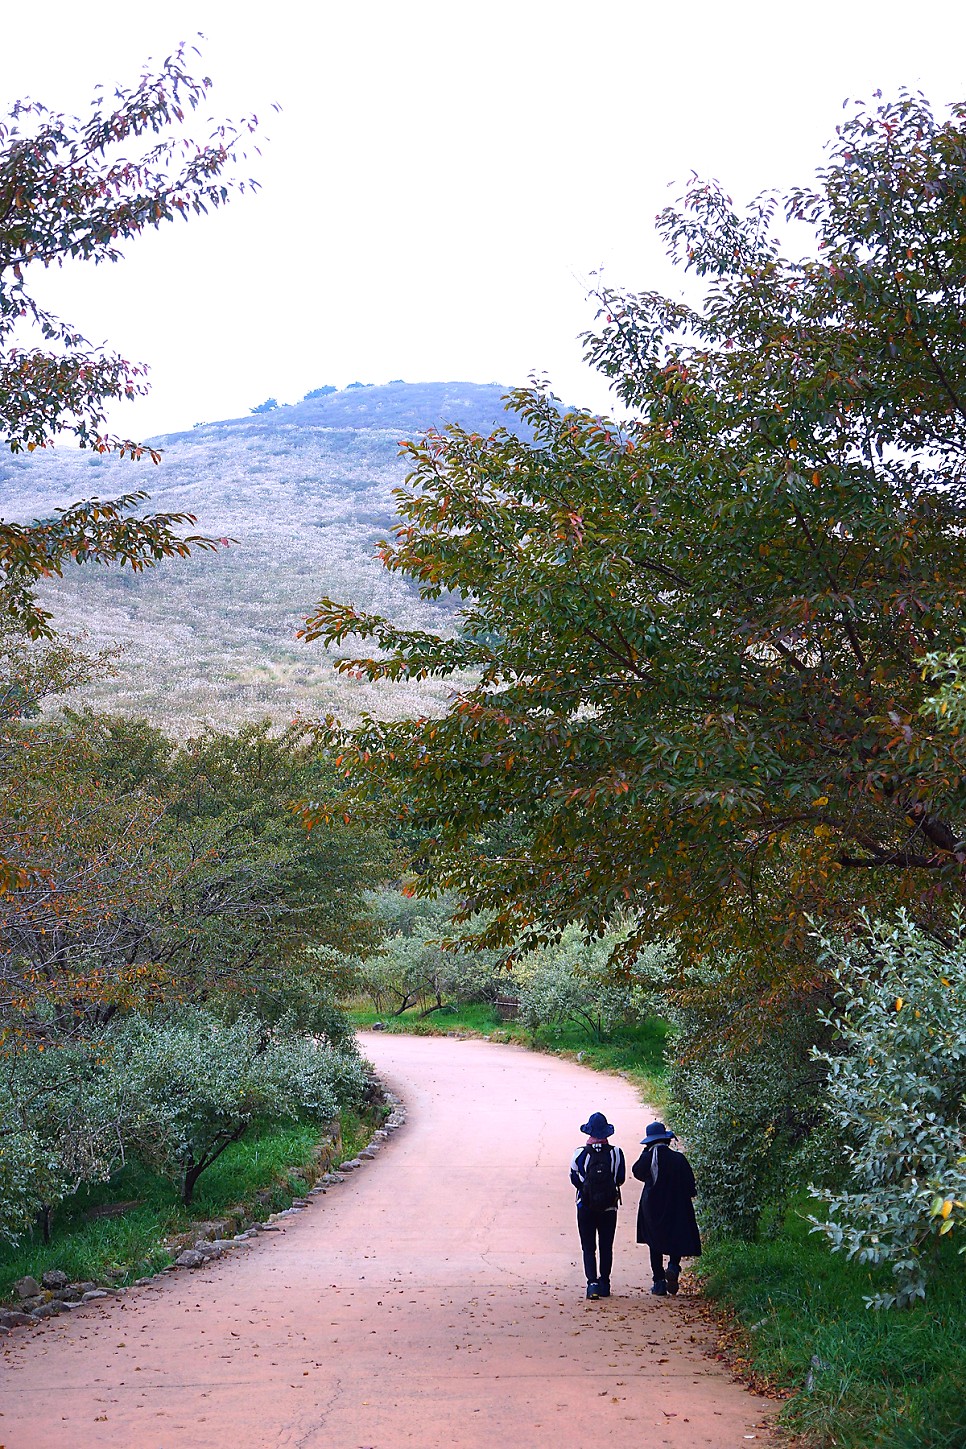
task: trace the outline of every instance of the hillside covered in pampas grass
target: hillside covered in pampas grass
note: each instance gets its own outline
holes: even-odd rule
[[[159,565],[138,576],[126,570],[81,566],[44,586],[44,601],[60,630],[83,636],[86,649],[119,647],[115,675],[73,702],[148,716],[177,735],[191,734],[205,720],[224,724],[242,718],[335,712],[351,722],[366,709],[387,718],[440,709],[453,684],[449,681],[377,687],[339,676],[319,645],[305,645],[295,637],[300,621],[322,595],[348,600],[411,626],[445,622],[446,607],[423,602],[407,583],[388,574],[374,557],[375,544],[393,522],[392,489],[405,478],[398,442],[448,421],[485,433],[504,421],[498,385],[401,382],[321,392],[293,405],[276,407],[153,440],[164,452],[159,466],[64,447],[0,459],[0,512],[9,519],[30,520],[83,497],[113,497],[142,487],[150,492],[149,510],[191,511],[198,517],[198,531],[235,540],[225,549]]]

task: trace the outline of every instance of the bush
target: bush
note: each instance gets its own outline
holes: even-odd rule
[[[685,1139],[697,1180],[701,1220],[707,1230],[745,1240],[755,1239],[767,1218],[776,1225],[788,1196],[808,1175],[806,1164],[819,1160],[825,1172],[834,1172],[838,1159],[834,1142],[815,1128],[821,1117],[822,1070],[809,1054],[820,1024],[816,1013],[802,1010],[769,1023],[762,1039],[740,1039],[728,1033],[725,1009],[676,1004],[667,1011],[674,1036],[668,1075],[669,1113]]]
[[[946,945],[940,946],[903,914],[893,924],[865,921],[862,935],[850,944],[826,940],[822,943],[840,986],[834,1014],[828,1018],[838,1037],[837,1050],[816,1054],[828,1071],[828,1102],[843,1140],[849,1182],[843,1190],[814,1189],[827,1208],[826,1220],[812,1219],[834,1249],[863,1265],[890,1265],[894,1290],[872,1294],[866,1301],[873,1307],[907,1306],[925,1295],[929,1262],[941,1237],[966,1224],[966,921],[957,917]]]
[[[269,1035],[258,1019],[243,1016],[229,1024],[196,1008],[160,1025],[141,1018],[129,1018],[111,1038],[112,1069],[142,1106],[135,1145],[141,1159],[182,1182],[183,1202],[190,1203],[199,1176],[256,1121],[332,1117],[342,1106],[359,1103],[367,1084],[362,1062],[354,1052],[323,1047],[305,1035],[287,1035],[282,1027]]]
[[[126,1135],[135,1107],[123,1085],[110,1073],[101,1050],[87,1045],[31,1042],[5,1054],[0,1101],[0,1238],[16,1241],[24,1229],[40,1216],[46,1238],[53,1209],[83,1184],[107,1180],[124,1160]]]
[[[425,1016],[439,1010],[450,1003],[491,999],[496,992],[495,953],[476,952],[442,949],[440,938],[446,927],[430,920],[416,921],[409,934],[398,932],[385,940],[379,950],[358,965],[360,986],[378,1011],[398,1016],[417,1006]]]
[[[464,927],[454,927],[451,915],[456,900],[444,893],[428,902],[391,889],[371,893],[367,899],[373,914],[385,933],[378,949],[367,957],[355,961],[357,986],[378,1012],[398,1016],[417,1007],[425,1017],[448,1006],[495,999],[506,983],[506,973],[499,968],[499,953],[457,944],[464,929],[469,932],[479,923],[472,920]],[[443,941],[455,943],[443,948]]]
[[[532,1033],[572,1021],[583,1024],[599,1042],[609,1036],[616,1026],[642,1021],[648,1012],[650,977],[668,961],[667,953],[662,947],[651,948],[638,957],[630,971],[618,975],[610,964],[613,951],[625,934],[618,929],[599,939],[588,940],[579,926],[567,927],[558,942],[535,950],[516,962],[510,984],[520,998],[519,1019]]]

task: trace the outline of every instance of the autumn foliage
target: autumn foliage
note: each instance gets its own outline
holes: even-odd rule
[[[815,980],[810,920],[846,925],[864,905],[882,912],[901,905],[939,936],[963,890],[966,746],[959,730],[922,711],[933,687],[922,658],[961,643],[965,594],[963,430],[966,405],[966,107],[938,120],[918,96],[854,113],[839,130],[815,189],[761,199],[742,213],[717,186],[697,183],[657,221],[673,258],[705,283],[696,307],[651,293],[600,292],[599,329],[586,338],[588,357],[611,379],[627,415],[621,424],[566,408],[541,388],[511,393],[507,404],[526,431],[473,435],[454,427],[405,446],[413,469],[398,502],[403,519],[381,557],[431,598],[450,591],[461,603],[451,636],[408,631],[324,599],[304,631],[331,644],[358,641],[344,668],[390,679],[473,672],[442,718],[327,730],[339,751],[351,809],[385,801],[421,842],[422,887],[458,890],[468,911],[489,911],[491,941],[550,932],[575,919],[598,931],[619,911],[634,913],[642,936],[668,934],[692,952],[728,951],[766,994]],[[783,256],[772,225],[779,210],[812,228],[815,247],[799,260]]]

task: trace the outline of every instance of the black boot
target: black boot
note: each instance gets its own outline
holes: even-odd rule
[[[653,1296],[667,1296],[668,1292],[668,1285],[666,1279],[662,1278],[654,1280],[653,1285],[650,1291]]]
[[[678,1294],[680,1271],[680,1264],[669,1263],[666,1272],[666,1281],[667,1293],[672,1296]]]
[[[598,1291],[599,1298],[609,1298],[611,1291],[609,1278],[600,1278],[597,1285]]]

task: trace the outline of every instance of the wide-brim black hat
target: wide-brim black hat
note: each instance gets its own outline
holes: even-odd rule
[[[600,1112],[594,1112],[585,1124],[581,1125],[580,1132],[596,1138],[602,1138],[612,1136],[615,1130],[614,1126],[607,1122],[606,1116]]]
[[[653,1122],[648,1125],[645,1138],[641,1140],[641,1145],[652,1146],[666,1144],[672,1140],[676,1140],[676,1134],[665,1126],[664,1122]]]

